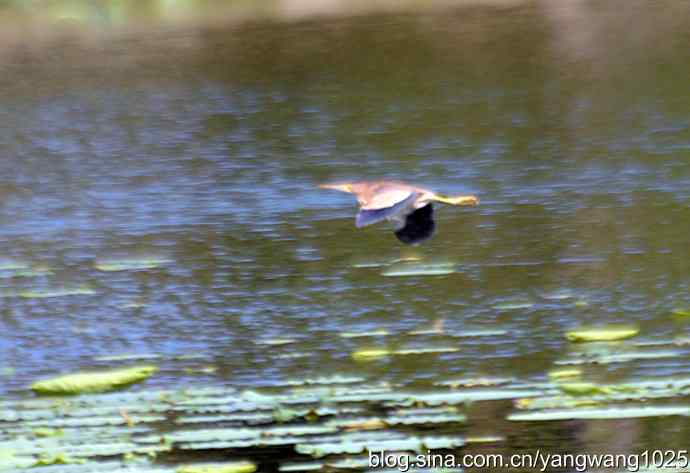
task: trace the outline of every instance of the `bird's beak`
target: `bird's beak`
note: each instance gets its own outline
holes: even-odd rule
[[[336,183],[324,183],[326,184],[321,184],[320,183],[319,188],[336,190],[344,192],[350,193],[352,192],[352,188],[351,184],[343,183],[342,184]]]

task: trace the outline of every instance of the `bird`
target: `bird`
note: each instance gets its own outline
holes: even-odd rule
[[[402,182],[394,181],[378,180],[380,181],[368,181],[329,183],[320,184],[319,188],[336,190],[356,195],[360,209],[356,217],[355,226],[359,228],[385,221],[392,221],[395,226],[395,235],[397,239],[406,244],[419,244],[432,236],[435,230],[435,223],[433,219],[433,202],[461,206],[468,205],[472,206],[479,204],[479,199],[473,195],[466,195],[450,196],[437,193],[427,189]]]

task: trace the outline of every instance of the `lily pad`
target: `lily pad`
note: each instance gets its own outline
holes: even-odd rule
[[[115,260],[106,260],[98,262],[94,265],[95,269],[106,272],[152,269],[171,263],[171,260],[163,258],[127,258],[129,259]]]
[[[581,376],[582,372],[580,369],[574,368],[569,369],[560,369],[551,371],[547,373],[548,378],[552,380],[557,381],[565,379],[577,378],[577,377]]]
[[[514,378],[484,377],[479,377],[475,378],[463,378],[453,379],[435,382],[433,384],[437,386],[446,386],[455,389],[462,387],[484,387],[505,385],[514,381]]]
[[[493,307],[495,310],[504,311],[508,311],[528,309],[533,308],[534,304],[528,301],[517,301],[515,302],[507,302],[498,304]]]
[[[144,380],[154,374],[159,369],[155,366],[151,365],[140,366],[106,372],[88,372],[72,374],[37,382],[31,385],[31,389],[40,394],[73,394],[92,393],[109,391]]]
[[[543,411],[521,412],[510,414],[507,418],[511,421],[535,421],[558,420],[589,419],[617,419],[647,417],[671,416],[675,415],[684,416],[690,416],[690,406],[614,406],[598,408],[594,407],[586,408],[556,409]]]
[[[356,361],[369,361],[381,358],[388,356],[392,354],[392,352],[386,349],[365,349],[356,351],[351,354],[352,359]]]
[[[593,342],[614,341],[626,339],[635,336],[639,333],[639,329],[634,327],[605,327],[603,328],[598,328],[577,330],[566,332],[566,338],[572,342]]]
[[[394,277],[417,276],[434,276],[447,275],[456,272],[456,264],[444,262],[442,263],[419,264],[415,263],[406,263],[396,264],[388,268],[382,272],[382,276]]]
[[[176,473],[251,473],[255,472],[257,468],[254,463],[247,461],[240,461],[242,462],[222,463],[214,463],[181,466],[176,469]]]
[[[55,289],[37,290],[28,290],[19,292],[19,297],[30,299],[59,297],[81,295],[91,295],[96,294],[96,291],[87,286],[82,286],[80,287]]]
[[[279,467],[278,471],[283,472],[291,472],[314,471],[319,470],[323,468],[324,464],[321,462],[304,462],[300,463],[288,463],[284,464]]]
[[[675,350],[653,350],[648,351],[635,351],[616,353],[600,354],[554,361],[555,365],[577,365],[593,363],[594,364],[606,364],[628,362],[636,360],[655,359],[676,358],[684,356],[683,352]]]
[[[448,353],[458,352],[460,348],[454,347],[421,347],[417,348],[402,349],[391,352],[396,355],[408,355],[425,354]]]
[[[380,330],[376,330],[365,332],[349,332],[341,333],[339,337],[346,338],[353,338],[370,337],[385,336],[389,335],[389,332],[383,329],[378,329]]]
[[[569,383],[564,383],[559,385],[559,387],[564,393],[576,396],[586,395],[607,394],[611,393],[611,389],[604,386],[600,386],[593,383],[583,382],[573,382]]]

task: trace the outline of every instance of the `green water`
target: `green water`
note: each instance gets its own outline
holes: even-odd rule
[[[258,388],[335,373],[418,388],[457,378],[500,377],[542,383],[548,372],[585,349],[566,340],[565,331],[592,324],[637,325],[639,336],[604,348],[613,352],[673,351],[673,355],[583,366],[587,381],[611,383],[690,375],[690,317],[671,314],[690,309],[690,11],[682,4],[615,3],[607,6],[572,2],[560,8],[542,4],[502,7],[469,7],[425,13],[374,14],[355,17],[153,29],[148,33],[66,33],[0,50],[0,395],[19,398],[32,396],[26,387],[35,380],[81,369],[120,366],[141,358],[162,366],[144,388],[220,385]],[[473,404],[469,409],[469,432],[504,435],[503,452],[535,447],[605,451],[687,447],[690,434],[684,417],[532,423],[506,422],[514,407],[508,401]],[[385,225],[355,229],[355,201],[349,196],[316,188],[321,181],[386,177],[406,180],[447,193],[474,193],[482,200],[479,208],[439,210],[437,235],[421,247],[403,247]],[[350,355],[359,349],[403,350],[451,346],[452,351],[354,361]],[[440,264],[446,274],[391,276],[407,262]],[[409,334],[429,327],[442,318],[444,333]],[[99,264],[145,259],[133,268]],[[680,396],[663,404],[684,403]]]

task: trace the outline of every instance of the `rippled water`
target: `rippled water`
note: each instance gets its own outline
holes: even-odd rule
[[[624,15],[627,26],[611,11],[558,12],[542,7],[470,8],[426,15],[386,15],[294,23],[265,23],[128,37],[71,40],[2,55],[0,86],[0,393],[26,397],[29,382],[58,373],[116,364],[108,357],[156,358],[163,368],[146,386],[214,385],[261,386],[337,372],[411,384],[462,377],[497,376],[538,380],[576,349],[564,338],[564,331],[587,324],[618,323],[639,325],[641,334],[628,344],[672,345],[678,356],[588,367],[595,380],[690,374],[689,350],[681,342],[690,335],[690,319],[670,315],[675,308],[690,308],[690,93],[689,12],[638,6]],[[356,230],[352,197],[316,188],[325,180],[375,177],[407,180],[448,193],[476,193],[483,203],[472,209],[443,208],[438,214],[439,233],[423,247],[403,247],[385,225]],[[401,349],[451,345],[460,351],[353,362],[351,352],[365,348]],[[400,259],[451,264],[451,274],[392,277],[386,271]],[[97,262],[132,258],[165,259],[157,268],[111,272],[96,270]],[[545,427],[515,441],[527,445],[579,436]],[[681,445],[689,432],[681,421],[670,422],[669,438]],[[444,318],[444,334],[409,335],[410,331],[428,328]],[[502,417],[506,406],[476,414],[488,424]],[[636,441],[652,447],[659,443],[651,425]],[[76,289],[78,293],[35,298],[37,291]],[[604,442],[597,422],[584,437]],[[347,334],[385,330],[387,335],[352,337]],[[211,367],[217,371],[191,374],[184,369]]]

